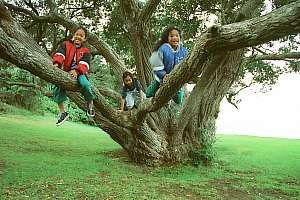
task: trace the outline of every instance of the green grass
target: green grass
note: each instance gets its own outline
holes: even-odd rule
[[[224,135],[218,136],[216,144],[217,158],[212,167],[195,167],[183,164],[179,166],[154,168],[142,167],[130,162],[118,144],[113,141],[100,129],[76,123],[67,122],[61,127],[55,127],[55,116],[38,116],[25,112],[20,115],[11,112],[0,116],[0,199],[122,199],[160,199],[164,200],[175,199],[183,200],[188,199],[300,199],[300,140],[265,138],[242,136],[232,136]]]

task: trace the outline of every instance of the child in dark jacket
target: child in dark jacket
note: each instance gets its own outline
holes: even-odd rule
[[[93,93],[91,85],[87,77],[88,73],[91,56],[89,48],[85,47],[84,44],[87,38],[87,30],[83,27],[79,27],[75,32],[71,40],[64,41],[59,48],[53,57],[53,62],[54,66],[58,67],[63,70],[69,73],[73,79],[77,79],[84,92],[85,99],[88,103],[87,110],[87,115],[92,118],[95,114],[93,106],[94,93]],[[69,116],[68,112],[65,111],[64,106],[64,102],[67,98],[66,91],[59,87],[60,86],[55,86],[53,92],[54,96],[54,100],[58,105],[60,113],[59,119],[56,123],[57,126],[62,125]]]
[[[138,80],[133,78],[133,74],[131,72],[127,71],[126,70],[123,74],[122,78],[123,80],[123,84],[121,94],[121,96],[120,111],[129,110],[137,107],[139,104],[143,99],[143,93],[141,89],[141,86]]]
[[[168,76],[175,67],[187,56],[188,52],[186,48],[182,46],[181,39],[181,32],[177,27],[171,26],[166,29],[162,34],[161,39],[157,43],[153,52],[149,60],[149,61],[153,68],[155,78],[148,87],[146,91],[146,97],[152,97],[161,85],[168,80]],[[184,96],[184,92],[182,88],[175,94],[177,95],[173,98],[176,104],[182,104]]]

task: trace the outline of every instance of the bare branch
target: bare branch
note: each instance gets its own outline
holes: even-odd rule
[[[50,97],[52,96],[52,93],[48,91],[47,91],[42,87],[39,85],[32,83],[17,82],[11,81],[1,78],[0,79],[0,85],[9,86],[19,86],[27,88],[33,88],[38,90],[42,92],[41,93],[45,96]]]
[[[259,52],[264,55],[267,54],[267,53],[260,49],[256,47],[252,47],[253,49]]]
[[[232,50],[246,47],[253,46],[260,44],[283,37],[287,35],[295,34],[299,33],[300,29],[300,23],[299,19],[300,15],[300,0],[295,2],[287,5],[273,11],[266,15],[241,22],[231,24],[227,25],[221,27],[219,37],[213,38],[212,46],[207,46],[208,49],[212,48],[217,49],[225,49]]]
[[[91,9],[94,7],[92,6],[84,6],[80,7],[69,7],[65,9],[77,11],[87,9]]]
[[[229,103],[235,107],[237,109],[239,109],[237,105],[232,98],[226,95],[226,99],[228,102]]]
[[[14,85],[26,87],[33,88],[41,89],[42,87],[36,84],[30,83],[18,82],[10,81],[0,78],[0,80],[1,84],[10,86],[14,86]]]
[[[259,60],[285,60],[296,59],[300,59],[300,52],[289,52],[291,53],[278,54],[274,54],[258,55],[252,56],[247,59],[247,60],[251,62]]]
[[[154,12],[156,8],[159,4],[161,0],[148,0],[146,4],[142,11],[141,11],[139,19],[141,23],[142,22],[144,23],[147,22],[150,18],[151,16]]]
[[[127,20],[132,21],[138,20],[137,19],[139,11],[139,8],[137,3],[136,0],[127,0],[125,1],[120,1],[121,5],[123,11],[125,16],[126,16]]]
[[[249,84],[245,84],[240,88],[238,88],[240,89],[236,91],[232,91],[227,93],[226,96],[227,101],[231,104],[237,109],[238,109],[238,107],[234,99],[235,99],[236,95],[237,95],[243,90],[250,87],[250,86],[254,84],[254,83],[252,80]]]
[[[36,15],[40,15],[39,14],[37,10],[33,4],[31,0],[25,1],[27,0],[23,0],[23,1],[28,7],[32,9],[32,10]]]

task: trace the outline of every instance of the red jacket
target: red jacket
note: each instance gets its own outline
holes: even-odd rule
[[[91,60],[91,56],[89,48],[83,47],[78,47],[76,48],[75,44],[71,41],[64,41],[62,45],[59,47],[58,51],[54,54],[53,59],[53,64],[59,64],[59,66],[63,66],[63,70],[68,72],[72,69],[75,69],[78,74],[87,74],[89,69],[89,65]]]

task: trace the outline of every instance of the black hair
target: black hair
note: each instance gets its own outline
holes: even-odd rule
[[[174,26],[170,26],[166,28],[162,33],[160,38],[156,43],[154,47],[154,51],[157,51],[161,45],[168,42],[169,33],[173,30],[177,30],[180,36],[181,39],[182,37],[182,32],[178,27]]]
[[[133,80],[133,75],[130,71],[127,71],[123,72],[122,78],[124,82],[124,79],[128,76],[130,76]]]
[[[71,40],[73,37],[75,32],[80,29],[84,31],[85,35],[85,39],[89,38],[88,37],[88,31],[85,27],[81,26],[80,26],[75,29],[74,30],[73,34],[70,35],[66,37],[66,40]]]
[[[86,40],[88,37],[88,31],[85,27],[81,26],[77,27],[79,28],[76,28],[74,33],[78,30],[80,29],[84,31]]]
[[[128,75],[132,80],[134,83],[134,78],[132,73],[130,71],[126,71],[124,72],[123,73],[122,77],[123,83],[124,81],[124,80]],[[127,85],[124,83],[124,85],[127,89]]]

